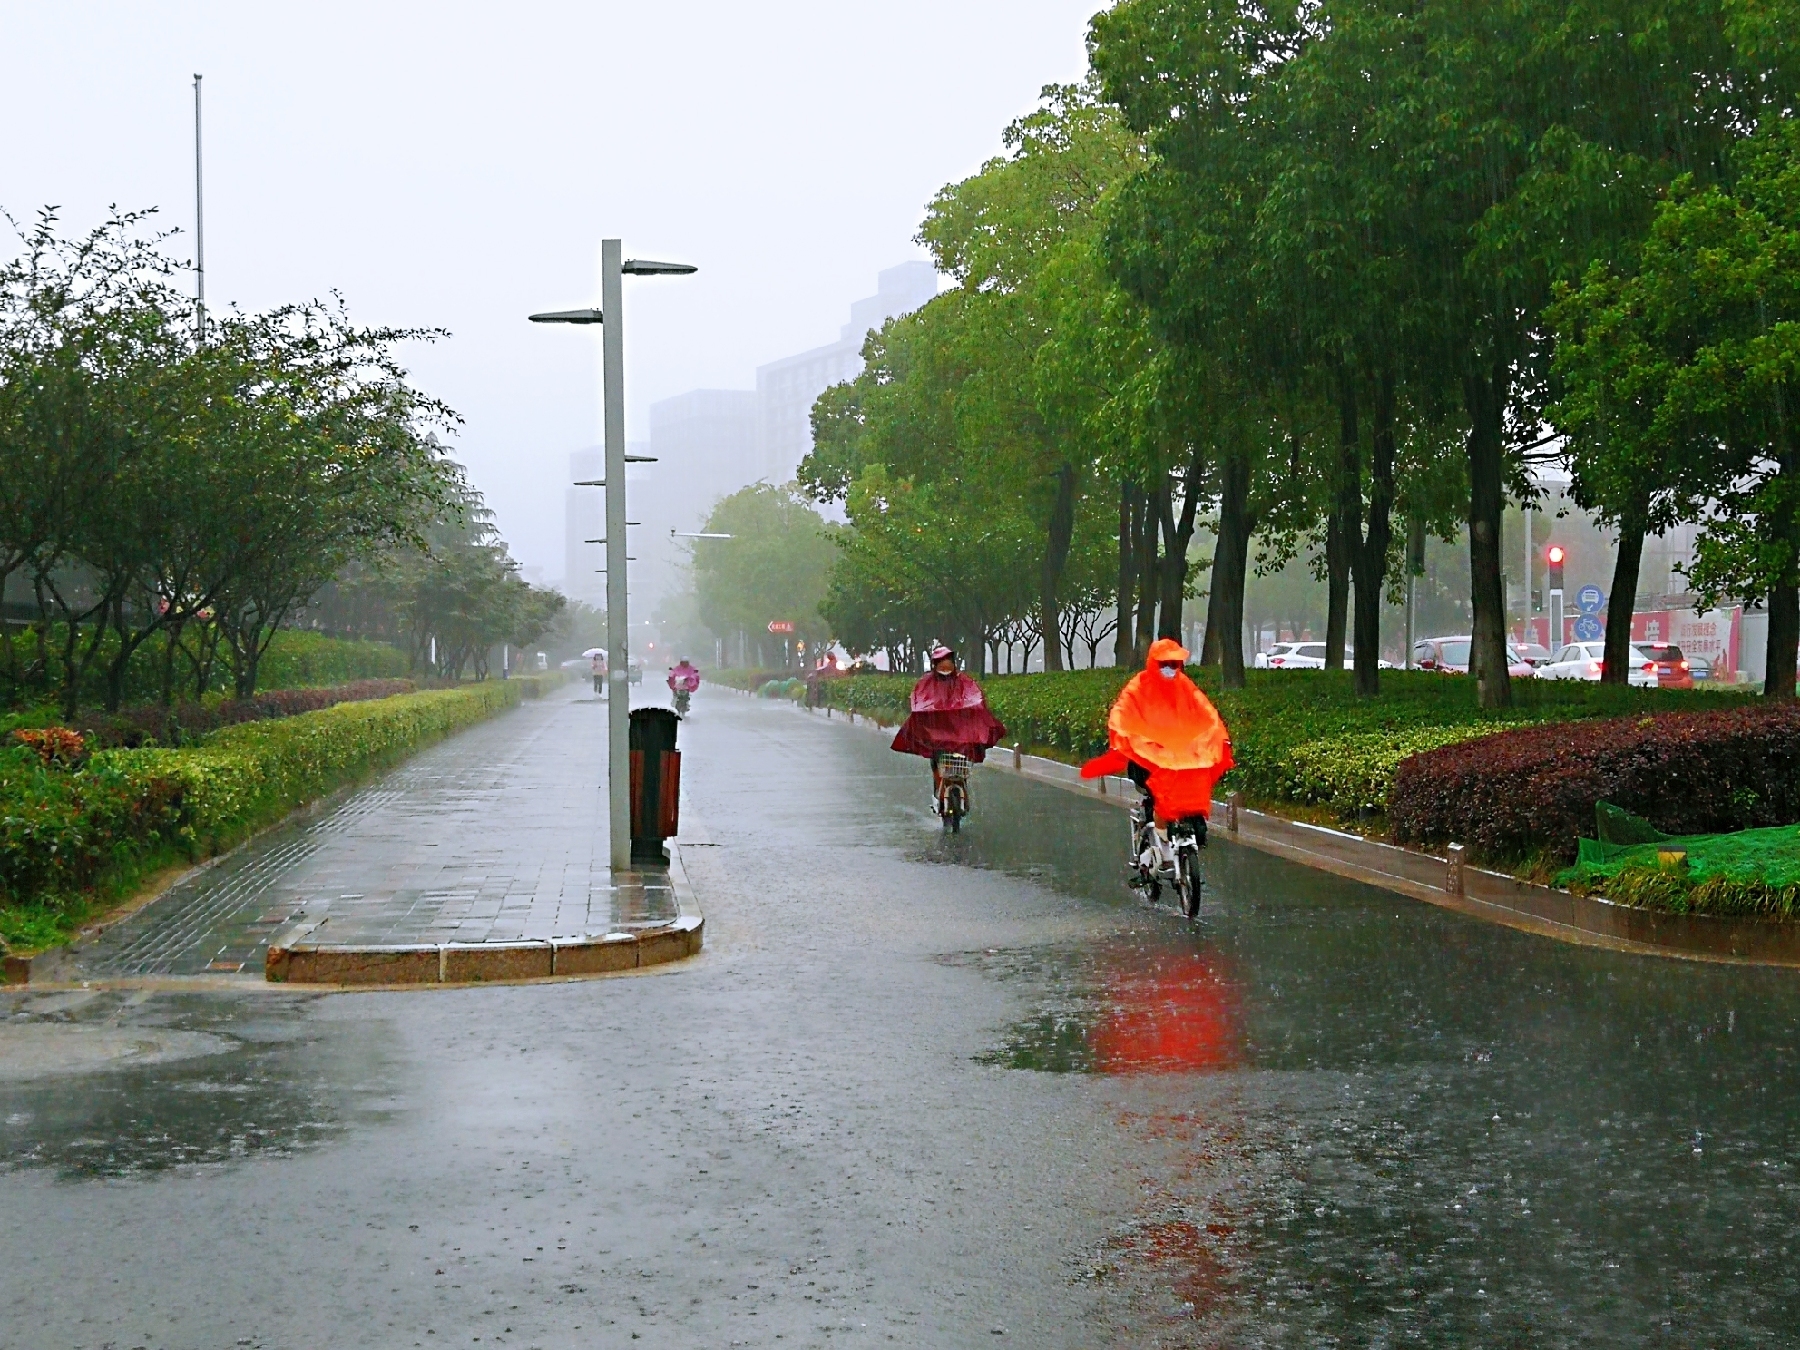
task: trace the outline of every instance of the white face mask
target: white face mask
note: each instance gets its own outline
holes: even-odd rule
[[[1178,667],[1163,665],[1158,667],[1161,675],[1165,680],[1172,680],[1177,673]]]

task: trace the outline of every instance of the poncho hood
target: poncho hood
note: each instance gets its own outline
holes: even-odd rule
[[[1122,773],[1130,762],[1150,771],[1149,785],[1163,820],[1210,813],[1212,784],[1234,765],[1228,733],[1214,705],[1182,670],[1165,679],[1159,668],[1163,662],[1185,660],[1189,653],[1176,642],[1165,638],[1151,644],[1144,671],[1131,678],[1115,701],[1108,718],[1108,753],[1082,765],[1083,778]]]

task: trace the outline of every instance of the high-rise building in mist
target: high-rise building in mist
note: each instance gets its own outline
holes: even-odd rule
[[[568,598],[601,607],[605,578],[595,570],[603,565],[604,547],[584,542],[602,537],[604,530],[604,499],[600,487],[565,487],[565,537],[563,594]],[[573,452],[569,457],[569,483],[604,478],[604,447],[595,446]]]
[[[645,597],[651,605],[681,585],[687,542],[671,537],[671,530],[690,532],[700,529],[716,500],[759,478],[756,438],[757,396],[748,390],[696,390],[651,405],[649,453],[658,460],[630,483],[630,517],[642,523],[630,532],[633,546],[633,594]]]
[[[879,272],[877,294],[856,301],[837,341],[757,368],[755,390],[696,390],[650,405],[650,443],[630,447],[632,452],[656,456],[656,464],[633,465],[628,472],[628,514],[637,524],[630,530],[633,608],[641,611],[681,586],[687,550],[669,531],[694,531],[704,522],[717,500],[755,482],[788,483],[812,445],[810,411],[818,396],[831,385],[855,378],[862,369],[861,350],[868,331],[923,305],[938,292],[933,265],[920,260]],[[569,488],[566,507],[565,594],[598,606],[604,594],[603,548],[579,542],[603,535],[603,497],[599,488]],[[571,455],[571,480],[603,478],[603,454],[596,446]]]
[[[862,368],[861,351],[868,332],[893,318],[921,307],[937,294],[937,275],[931,263],[916,260],[878,273],[878,294],[855,302],[837,341],[759,367],[756,372],[760,447],[764,475],[772,482],[787,482],[812,446],[810,414],[814,402],[829,386],[856,378]]]

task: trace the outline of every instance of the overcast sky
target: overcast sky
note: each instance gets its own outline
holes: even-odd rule
[[[448,342],[409,354],[417,380],[465,416],[458,449],[521,561],[560,574],[566,453],[598,439],[597,331],[528,325],[527,312],[598,302],[598,239],[617,233],[631,255],[693,261],[702,270],[691,278],[627,280],[627,390],[630,436],[645,435],[649,403],[697,387],[751,387],[756,365],[835,339],[852,300],[873,292],[877,270],[923,254],[911,240],[930,194],[999,151],[1003,125],[1032,106],[1042,85],[1081,77],[1086,22],[1099,0],[819,0],[514,3],[34,3],[0,0],[0,204],[22,221],[52,202],[75,229],[97,222],[108,204],[157,207],[190,251],[193,216],[192,73],[204,73],[208,303],[258,308],[340,290],[361,322],[448,327]]]

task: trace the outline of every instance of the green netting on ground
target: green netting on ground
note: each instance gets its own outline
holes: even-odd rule
[[[1687,854],[1686,875],[1697,884],[1715,876],[1778,889],[1800,885],[1800,825],[1772,827],[1726,833],[1684,836],[1666,836],[1640,818],[1603,802],[1597,810],[1599,839],[1581,839],[1578,844],[1578,863],[1570,872],[1585,879],[1614,877],[1629,867],[1657,867],[1659,852],[1681,850]]]

